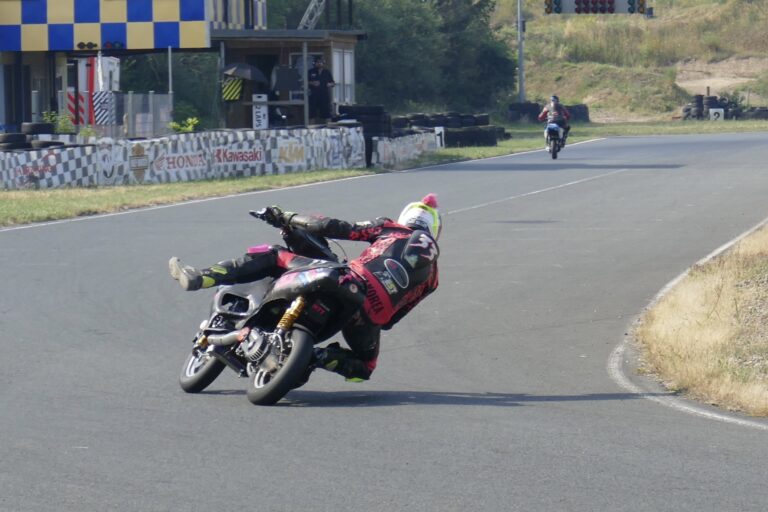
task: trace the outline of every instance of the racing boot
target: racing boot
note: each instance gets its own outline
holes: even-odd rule
[[[338,368],[345,351],[338,342],[334,342],[323,348],[318,347],[314,349],[314,361],[317,368],[321,368],[334,373]]]
[[[362,382],[368,380],[375,366],[375,361],[368,362],[358,359],[351,350],[341,348],[339,343],[335,342],[324,348],[316,348],[314,352],[314,359],[316,368],[321,368],[328,371],[342,375],[349,382]]]
[[[174,280],[178,281],[181,287],[187,291],[195,291],[204,288],[209,288],[223,283],[224,279],[228,273],[226,268],[220,265],[215,265],[207,269],[199,270],[191,266],[183,265],[179,258],[173,256],[169,261],[169,268],[171,276]]]

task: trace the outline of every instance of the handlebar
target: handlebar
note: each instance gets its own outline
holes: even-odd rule
[[[327,240],[322,236],[311,233],[302,228],[287,226],[282,226],[281,234],[289,250],[301,255],[312,258],[317,258],[332,261],[339,261],[338,257],[330,248]],[[258,210],[249,210],[249,215],[255,218],[269,223],[268,212],[268,208],[263,208]]]
[[[266,214],[267,208],[263,208],[255,211],[250,209],[249,214],[252,216],[260,220],[266,221]]]

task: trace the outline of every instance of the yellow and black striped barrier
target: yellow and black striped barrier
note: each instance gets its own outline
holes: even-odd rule
[[[235,101],[240,100],[243,92],[243,79],[239,78],[229,78],[224,81],[222,88],[222,97],[224,101]]]

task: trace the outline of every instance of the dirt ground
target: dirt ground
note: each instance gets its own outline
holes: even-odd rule
[[[717,96],[725,92],[732,91],[734,87],[747,83],[756,78],[763,73],[768,72],[768,58],[755,57],[747,58],[734,58],[712,63],[694,60],[685,61],[677,64],[677,85],[694,95],[699,94]],[[752,93],[749,96],[749,105],[754,106],[768,105],[768,99]]]
[[[694,96],[698,94],[716,96],[732,91],[737,86],[748,83],[768,71],[768,57],[751,57],[747,58],[734,58],[712,63],[693,59],[678,63],[676,67],[677,75],[676,84]],[[669,120],[669,114],[652,115],[627,112],[618,112],[608,109],[595,109],[590,109],[590,118],[593,122],[604,123],[639,122],[648,122]],[[748,106],[768,106],[768,98],[750,92],[746,97]]]

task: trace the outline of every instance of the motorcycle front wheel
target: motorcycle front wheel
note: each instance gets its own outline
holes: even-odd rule
[[[220,361],[212,354],[204,350],[200,350],[196,348],[192,352],[187,358],[182,368],[179,380],[180,385],[183,390],[188,393],[198,393],[202,391],[214,381],[225,368],[225,364]]]
[[[559,149],[559,144],[557,140],[555,139],[550,139],[549,143],[550,145],[550,152],[552,159],[557,159],[557,155],[560,148]]]
[[[258,367],[248,376],[247,395],[250,402],[256,405],[274,405],[305,377],[313,351],[314,339],[313,335],[301,329],[294,329],[288,333],[287,338],[291,341],[289,353],[276,353],[269,356],[277,359],[276,368],[266,368],[263,364]]]

